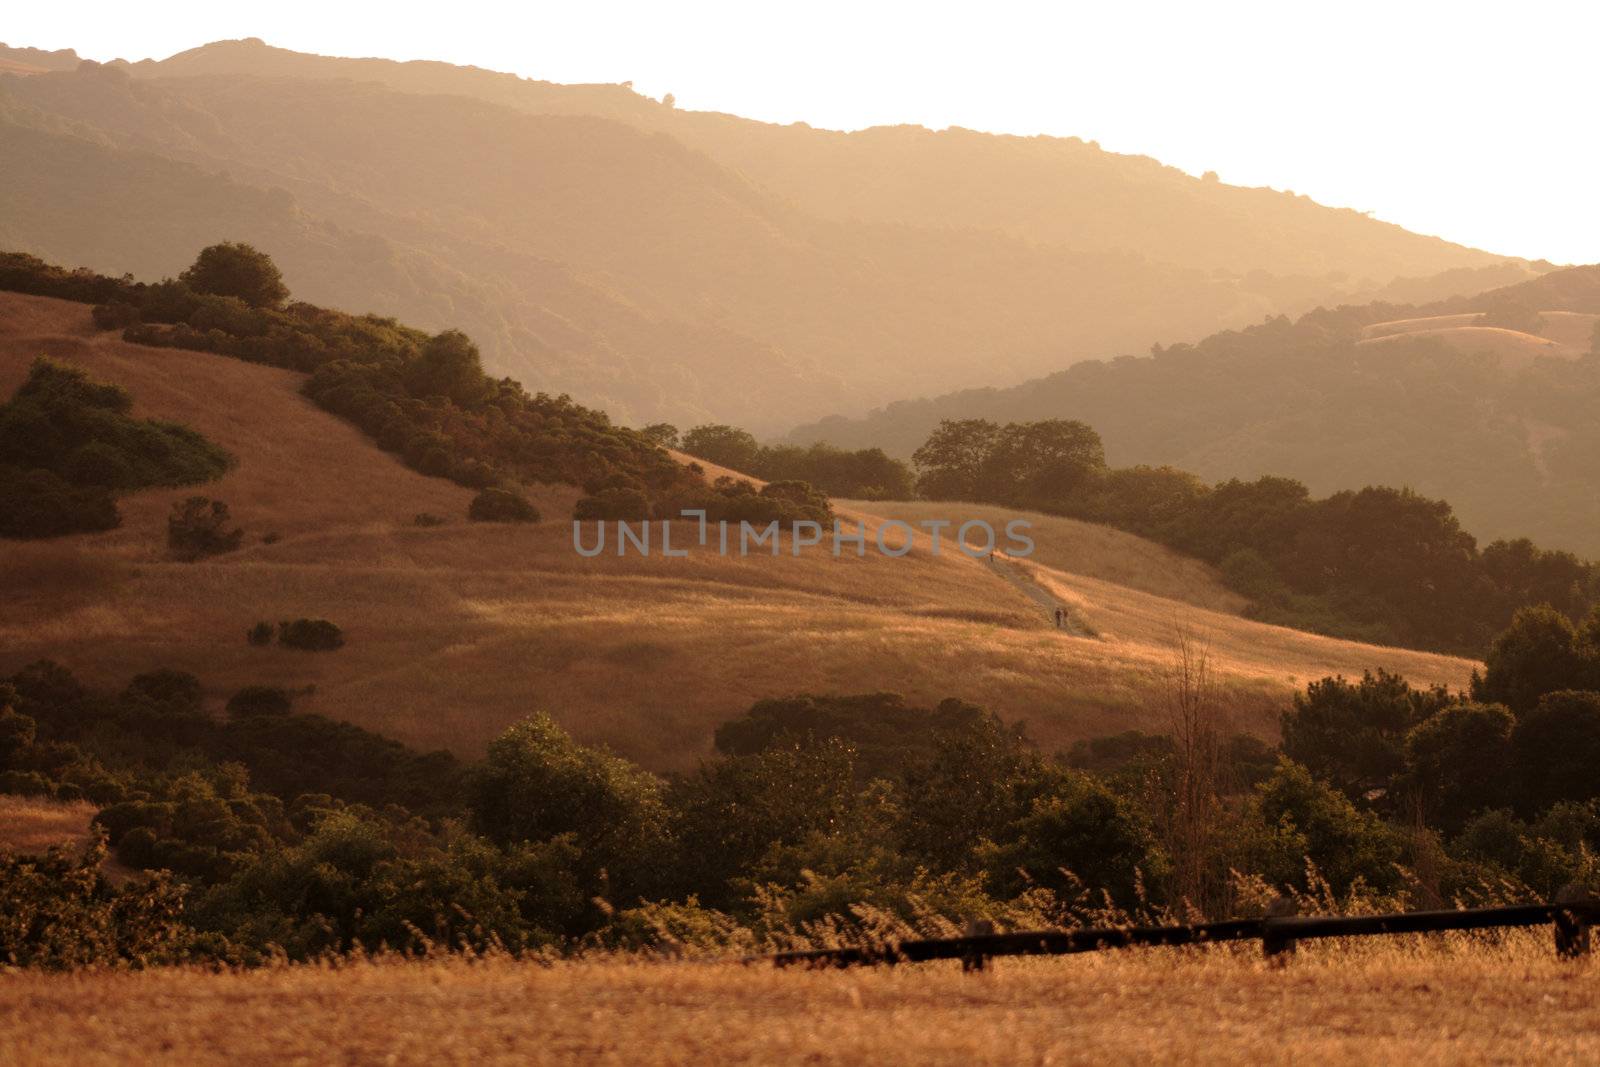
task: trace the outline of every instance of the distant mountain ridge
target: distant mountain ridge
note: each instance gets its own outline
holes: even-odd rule
[[[86,64],[70,53],[0,48],[0,147],[13,164],[0,173],[0,243],[51,259],[148,277],[177,272],[203,244],[229,237],[268,249],[306,299],[402,317],[432,329],[458,325],[480,340],[491,369],[605,409],[621,421],[729,421],[769,433],[832,412],[858,413],[901,396],[1026,379],[1078,360],[1193,336],[1338,299],[1367,299],[1396,284],[1447,296],[1533,276],[1540,267],[1450,244],[1280,192],[1236,189],[1076,141],[900,128],[845,134],[676,110],[617,86],[563,86],[445,64],[312,57],[250,41],[218,42],[159,62]]]

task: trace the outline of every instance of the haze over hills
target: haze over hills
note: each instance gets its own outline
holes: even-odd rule
[[[565,518],[580,490],[546,485],[530,494],[553,521],[530,527],[464,522],[471,491],[415,472],[300,394],[303,375],[203,352],[135,345],[92,327],[88,305],[0,292],[0,395],[9,396],[41,352],[130,391],[136,415],[180,421],[233,453],[239,465],[204,491],[228,502],[247,539],[240,550],[193,563],[171,559],[164,540],[167,513],[189,490],[148,490],[123,497],[120,529],[8,546],[0,562],[8,594],[0,603],[0,674],[49,656],[103,686],[160,666],[194,672],[207,682],[209,706],[264,679],[302,694],[297,705],[408,741],[472,754],[516,719],[546,709],[575,733],[659,768],[688,766],[707,752],[712,730],[763,697],[809,692],[897,691],[921,702],[959,696],[1018,720],[1048,749],[1091,735],[1157,726],[1175,626],[1187,626],[1213,642],[1217,675],[1240,728],[1268,734],[1294,688],[1323,675],[1386,668],[1422,683],[1464,684],[1473,664],[1462,659],[1324,638],[1240,618],[1244,605],[1207,567],[1127,534],[1038,515],[1037,558],[1005,571],[949,549],[935,557],[923,535],[909,556],[727,556],[696,548],[688,558],[577,556]],[[349,644],[330,656],[248,645],[244,633],[255,620],[323,616],[343,626]],[[1054,631],[1036,591],[1066,603],[1094,637]],[[916,517],[916,505],[856,505],[840,510],[874,528],[886,516]],[[422,511],[449,519],[426,529],[412,521]],[[993,509],[971,508],[950,518],[993,516]],[[681,524],[674,543],[691,544],[690,527]]]
[[[1300,479],[1317,495],[1374,484],[1408,487],[1451,503],[1466,528],[1482,540],[1522,537],[1591,555],[1600,551],[1600,448],[1592,413],[1600,399],[1600,267],[1578,267],[1474,296],[1412,306],[1377,304],[1344,307],[1220,333],[1193,345],[1157,346],[1150,357],[1089,361],[1013,388],[970,390],[892,404],[861,419],[831,418],[794,430],[788,439],[805,444],[819,440],[847,447],[874,445],[907,458],[943,419],[983,418],[1002,423],[1054,418],[1081,419],[1101,433],[1111,465],[1172,465],[1213,481],[1275,474]]]
[[[1074,140],[896,128],[845,134],[677,110],[617,86],[562,86],[444,64],[311,57],[249,41],[217,43],[158,62],[81,66],[72,54],[0,49],[0,145],[12,163],[0,178],[0,243],[52,259],[148,277],[174,273],[218,234],[253,242],[271,253],[306,300],[396,315],[428,328],[462,326],[483,344],[491,369],[606,409],[623,422],[726,420],[769,432],[832,412],[855,413],[903,396],[1023,380],[1084,358],[1134,350],[1340,299],[1433,299],[1531,277],[1543,268],[1476,251],[1284,193],[1234,188]]]

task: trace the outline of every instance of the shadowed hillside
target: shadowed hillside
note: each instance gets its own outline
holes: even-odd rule
[[[1210,332],[1333,299],[1368,298],[1398,277],[1443,274],[1439,283],[1413,282],[1440,296],[1527,277],[1528,267],[1284,194],[1205,183],[1147,159],[1112,155],[1078,141],[897,129],[846,135],[673,110],[618,86],[558,86],[446,65],[306,57],[253,42],[222,42],[156,63],[65,68],[59,53],[0,52],[32,71],[0,78],[0,147],[13,162],[0,177],[0,240],[47,258],[155,278],[184,266],[203,232],[257,243],[282,263],[294,291],[315,302],[396,315],[431,330],[459,325],[480,341],[492,368],[541,390],[570,393],[628,423],[726,421],[770,431],[831,412],[856,412],[912,392],[1014,382],[1082,358]]]
[[[1278,317],[1244,330],[1221,332],[1195,344],[1156,346],[1148,357],[1083,362],[1047,377],[1007,389],[979,389],[892,404],[862,419],[831,418],[794,430],[786,439],[801,444],[823,441],[848,448],[875,447],[908,458],[944,419],[984,418],[1002,423],[1054,418],[1081,419],[1101,434],[1111,465],[1170,465],[1210,481],[1275,474],[1299,479],[1318,495],[1368,485],[1405,486],[1451,502],[1465,527],[1480,539],[1530,537],[1544,546],[1600,554],[1600,447],[1591,413],[1600,398],[1600,360],[1595,324],[1600,318],[1600,267],[1577,267],[1469,297],[1418,305],[1369,304],[1312,312],[1294,322]]]
[[[0,605],[1,672],[48,654],[102,685],[163,665],[204,677],[212,707],[245,685],[267,682],[306,691],[303,706],[422,745],[472,752],[527,712],[547,708],[582,739],[603,741],[654,766],[684,766],[706,751],[712,730],[760,698],[794,692],[894,690],[923,703],[959,695],[1019,720],[1049,749],[1092,734],[1156,725],[1175,626],[1214,636],[1220,674],[1241,726],[1268,733],[1293,687],[1325,674],[1385,667],[1420,682],[1464,683],[1471,665],[1462,660],[1324,639],[1239,619],[1204,571],[1129,537],[1041,519],[1035,582],[1060,588],[1101,636],[1089,639],[1060,635],[1034,601],[983,562],[947,551],[935,558],[923,539],[906,558],[827,556],[724,558],[696,548],[684,559],[575,555],[565,520],[578,490],[546,487],[531,494],[551,521],[532,527],[468,524],[463,518],[471,491],[414,473],[300,395],[301,375],[199,352],[141,347],[92,332],[86,305],[0,293],[0,393],[16,387],[34,357],[44,353],[131,391],[136,415],[184,422],[239,457],[239,466],[203,491],[227,501],[247,536],[240,551],[195,564],[169,561],[162,534],[176,491],[143,492],[122,497],[123,525],[106,533],[5,548],[11,574],[82,574],[82,582],[32,581],[29,593]],[[249,646],[244,631],[256,621],[325,616],[343,627],[349,643],[331,656]],[[1134,552],[1156,561],[1131,589],[1115,583]],[[447,517],[443,527],[417,527],[419,511]],[[679,525],[674,543],[689,543],[691,527]]]

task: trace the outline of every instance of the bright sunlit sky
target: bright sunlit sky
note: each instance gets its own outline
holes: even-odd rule
[[[1600,4],[1585,2],[1230,2],[881,3],[661,0],[643,3],[440,0],[430,3],[119,3],[9,4],[0,31],[10,45],[71,49],[91,59],[162,57],[215,39],[255,36],[282,47],[328,54],[441,59],[561,82],[629,82],[646,95],[676,94],[678,106],[843,129],[895,123],[1079,136],[1115,151],[1149,155],[1195,174],[1214,169],[1225,182],[1288,189],[1479,248],[1558,262],[1600,262],[1600,230],[1594,204],[1600,157],[1595,105],[1600,98]]]

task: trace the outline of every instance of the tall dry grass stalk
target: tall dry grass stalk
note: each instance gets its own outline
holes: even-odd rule
[[[1163,693],[1167,727],[1175,748],[1170,800],[1166,808],[1165,842],[1172,860],[1173,896],[1201,915],[1214,914],[1224,904],[1228,889],[1213,860],[1221,810],[1220,754],[1225,725],[1221,696],[1212,665],[1209,639],[1182,622],[1175,622],[1171,642],[1172,658],[1163,676]]]

